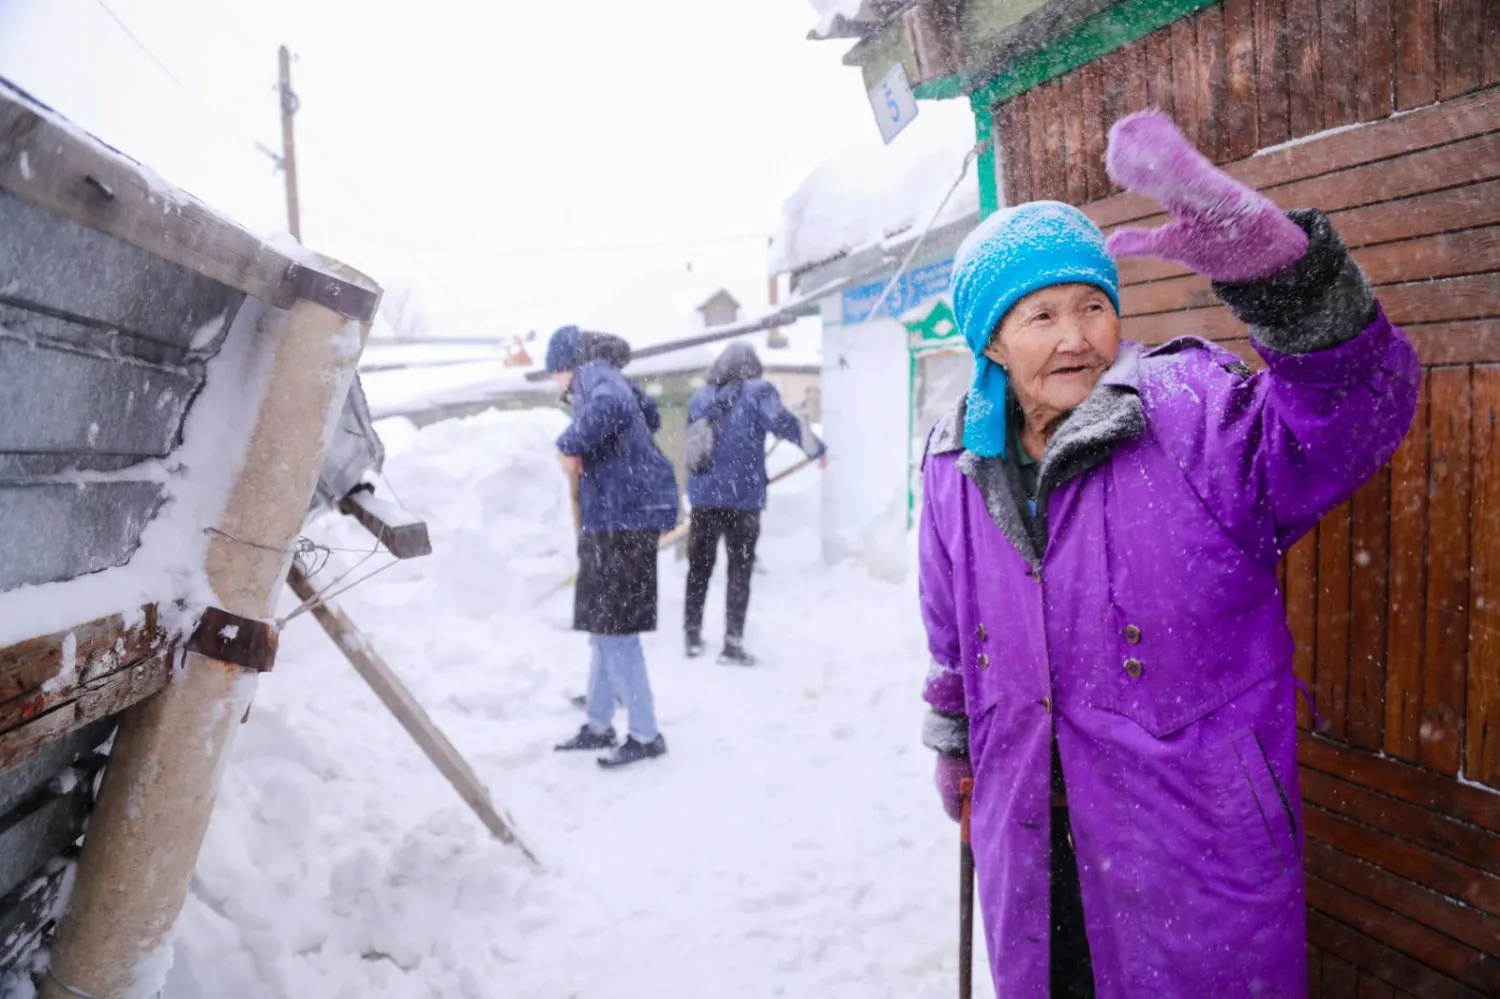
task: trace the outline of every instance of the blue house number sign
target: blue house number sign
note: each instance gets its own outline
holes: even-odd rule
[[[870,101],[884,142],[888,144],[918,115],[918,106],[910,87],[904,65],[898,61],[875,88],[869,91]]]

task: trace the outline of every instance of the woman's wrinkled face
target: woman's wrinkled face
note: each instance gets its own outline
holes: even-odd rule
[[[1008,311],[984,355],[1008,369],[1010,384],[1028,415],[1037,413],[1059,416],[1079,406],[1119,353],[1119,318],[1108,295],[1096,286],[1079,283],[1050,286],[1027,295]]]

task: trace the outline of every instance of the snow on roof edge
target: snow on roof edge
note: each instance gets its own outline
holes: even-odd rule
[[[917,118],[888,146],[875,133],[829,158],[805,178],[783,204],[782,216],[768,252],[767,270],[769,274],[796,273],[887,242],[905,232],[927,224],[958,176],[975,142],[974,120],[966,100],[923,101]],[[972,166],[936,220],[937,227],[978,214],[978,175]]]

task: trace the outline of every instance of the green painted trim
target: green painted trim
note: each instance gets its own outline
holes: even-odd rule
[[[1133,41],[1213,4],[1220,0],[1121,0],[1036,49],[1015,60],[971,92],[971,99],[976,109],[982,105],[989,108],[1103,56]]]
[[[913,487],[913,438],[916,413],[915,383],[917,375],[918,355],[914,352],[908,350],[909,362],[908,402],[907,463],[906,480],[907,502],[906,531],[910,532],[914,525],[915,503],[915,491]]]
[[[962,75],[957,72],[944,77],[919,84],[913,88],[913,95],[920,100],[941,100],[957,98],[964,96],[963,82]]]
[[[971,109],[975,119],[976,141],[984,144],[974,166],[978,169],[979,205],[979,215],[982,220],[999,209],[1001,198],[997,182],[997,156],[994,140],[993,103],[981,99],[977,91],[970,99]]]

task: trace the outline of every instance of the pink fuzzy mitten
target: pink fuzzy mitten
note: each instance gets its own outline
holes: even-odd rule
[[[954,821],[959,821],[962,801],[960,786],[961,779],[972,777],[971,763],[967,756],[954,756],[943,753],[937,753],[934,780],[946,814]]]
[[[1173,220],[1159,229],[1123,229],[1111,235],[1106,246],[1115,257],[1155,256],[1182,264],[1217,281],[1240,285],[1263,280],[1289,267],[1303,256],[1309,243],[1306,234],[1265,196],[1228,176],[1199,154],[1164,112],[1150,110],[1123,117],[1110,130],[1106,161],[1107,172],[1123,188],[1153,197],[1171,213]]]

